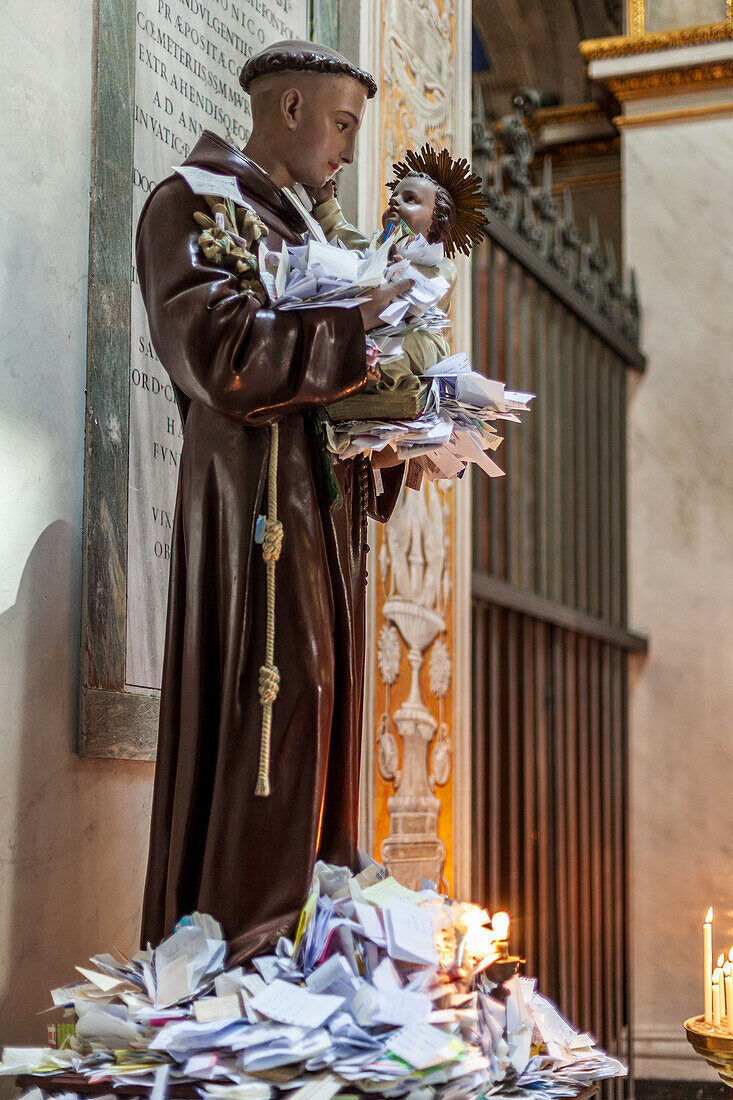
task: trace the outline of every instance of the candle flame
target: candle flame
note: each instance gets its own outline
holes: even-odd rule
[[[713,920],[713,908],[714,907],[710,906],[707,912],[705,919],[705,923],[711,923]]]
[[[497,912],[492,917],[492,927],[497,941],[504,942],[508,939],[508,933],[510,921],[509,915],[505,912]]]
[[[717,968],[722,969],[725,961],[725,956],[724,952],[721,952],[717,960]]]
[[[718,985],[719,981],[719,976],[720,972],[717,967],[713,970],[712,979],[712,985]]]
[[[726,961],[723,967],[723,971],[726,977],[730,977],[733,973],[733,966],[730,961]]]

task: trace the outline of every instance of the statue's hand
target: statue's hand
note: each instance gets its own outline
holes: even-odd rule
[[[373,382],[378,382],[381,377],[381,369],[378,362],[378,348],[368,348],[366,353],[367,369],[366,376],[368,381]]]
[[[379,287],[368,292],[369,300],[358,307],[362,317],[365,332],[384,323],[380,320],[379,315],[389,303],[409,288],[412,284],[412,280],[404,279],[397,282],[393,282]]]
[[[328,180],[322,187],[316,187],[306,186],[305,189],[314,201],[316,206],[334,197],[336,192],[335,185],[333,180]]]

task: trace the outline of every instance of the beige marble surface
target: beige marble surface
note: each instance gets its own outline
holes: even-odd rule
[[[49,987],[73,980],[75,963],[113,944],[126,951],[137,945],[139,904],[146,852],[152,764],[79,759],[71,752],[77,720],[89,190],[92,0],[62,5],[46,0],[33,4],[10,0],[3,7],[2,109],[0,125],[2,207],[0,325],[0,841],[0,1043],[45,1043]]]
[[[710,63],[727,60],[733,56],[733,40],[724,39],[718,41],[624,56],[615,56],[591,61],[588,70],[590,78],[600,80],[634,73],[638,73]]]
[[[645,29],[651,32],[715,22],[726,18],[726,0],[645,0]]]
[[[631,693],[631,811],[633,995],[638,1075],[661,1077],[707,1076],[704,1066],[690,1056],[682,1030],[683,1019],[702,1010],[702,919],[711,902],[717,908],[715,954],[733,944],[733,381],[733,240],[730,197],[733,192],[733,119],[723,119],[652,126],[624,132],[623,167],[626,261],[637,270],[643,313],[643,344],[648,357],[647,374],[634,385],[630,401],[629,493],[631,622],[651,636],[650,657],[633,665]]]

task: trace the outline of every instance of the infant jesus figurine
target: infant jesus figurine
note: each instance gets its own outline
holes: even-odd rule
[[[485,222],[481,182],[464,159],[454,161],[446,149],[438,153],[426,144],[419,152],[409,151],[403,160],[393,165],[394,179],[387,185],[392,194],[382,216],[382,231],[369,241],[344,218],[331,181],[315,195],[317,204],[313,212],[330,242],[337,239],[349,248],[361,250],[380,245],[387,239],[394,240],[393,259],[409,258],[420,273],[429,278],[442,277],[449,287],[437,307],[447,314],[458,271],[452,258],[456,251],[469,255],[472,244],[481,239]],[[381,364],[379,380],[370,381],[360,393],[329,406],[327,411],[332,420],[394,418],[417,418],[424,404],[428,387],[421,381],[425,371],[451,354],[449,344],[440,332],[421,329],[405,334],[400,355]],[[428,246],[421,249],[419,238]]]

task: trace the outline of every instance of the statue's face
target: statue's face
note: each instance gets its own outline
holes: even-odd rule
[[[297,90],[297,101],[288,99],[289,91],[281,101],[290,137],[283,152],[288,170],[294,181],[313,187],[322,187],[340,167],[353,161],[356,136],[362,121],[367,101],[366,89],[357,81],[345,75],[306,74],[310,78],[302,82]]]
[[[388,206],[383,215],[382,222],[384,229],[391,220],[398,225],[400,220],[404,221],[415,234],[420,234],[427,239],[432,220],[437,187],[431,180],[408,176],[394,187]]]

